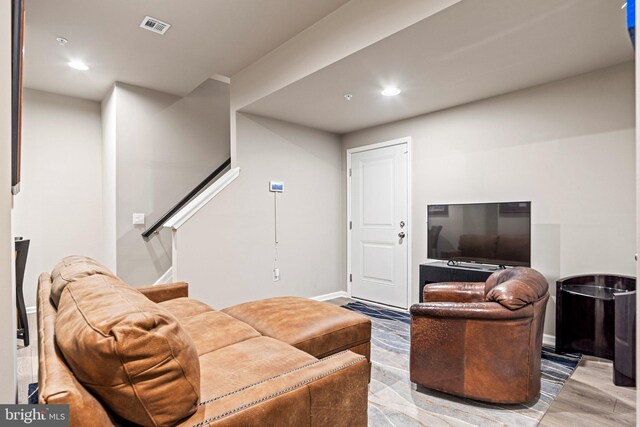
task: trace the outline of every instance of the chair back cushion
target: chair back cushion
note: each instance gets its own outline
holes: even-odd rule
[[[51,274],[52,284],[50,298],[57,308],[62,292],[68,283],[77,281],[85,277],[97,274],[101,274],[115,278],[116,277],[111,271],[101,264],[93,259],[88,257],[75,255],[63,258],[54,268]]]
[[[494,273],[488,278],[485,287],[487,291],[486,300],[500,303],[500,304],[509,309],[514,310],[521,308],[528,304],[538,301],[548,293],[548,284],[544,276],[534,269],[523,267],[517,267],[500,270]]]
[[[199,361],[194,343],[175,318],[161,306],[152,302],[138,291],[117,279],[106,275],[97,274],[67,284],[60,298],[55,326],[56,341],[67,363],[80,383],[90,390],[112,411],[128,421],[145,426],[171,425],[195,412],[199,399],[200,383]]]

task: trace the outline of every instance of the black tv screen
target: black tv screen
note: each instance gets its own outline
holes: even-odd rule
[[[521,201],[518,202],[427,205],[427,224],[428,228],[427,249],[427,258],[457,262],[467,262],[508,266],[531,266],[531,201]]]

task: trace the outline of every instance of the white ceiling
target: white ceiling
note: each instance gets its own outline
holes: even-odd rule
[[[621,9],[624,0],[465,0],[449,8],[319,71],[248,106],[243,111],[293,122],[338,133],[343,133],[422,114],[567,77],[634,59],[634,52],[626,31],[625,10]],[[404,91],[398,96],[391,98],[383,97],[378,93],[385,85],[396,85]],[[351,102],[344,99],[346,92],[353,95]]]
[[[344,4],[347,0],[57,0],[27,0],[24,79],[26,87],[95,100],[101,100],[115,80],[184,96],[213,74],[231,76]],[[146,15],[168,22],[173,26],[163,36],[138,28]],[[69,68],[66,64],[71,59],[82,60],[91,67],[90,71],[82,72]],[[69,39],[67,46],[61,47],[56,40],[57,35]]]

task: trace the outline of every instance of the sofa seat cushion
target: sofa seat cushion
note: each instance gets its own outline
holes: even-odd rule
[[[215,351],[200,356],[201,376],[201,403],[213,398],[221,396],[247,386],[281,374],[308,364],[317,362],[316,358],[281,341],[268,337],[260,336],[221,348]]]
[[[371,322],[367,317],[331,304],[299,297],[277,297],[237,305],[221,310],[226,313],[250,325],[263,335],[274,338],[287,343],[316,357],[320,358],[364,344],[369,343],[371,335]]]
[[[180,321],[181,321],[192,316],[207,312],[214,311],[211,307],[204,303],[187,297],[177,298],[157,303],[162,307],[168,311]]]
[[[50,297],[54,305],[57,308],[62,292],[68,283],[75,282],[89,276],[97,274],[105,275],[113,278],[117,278],[113,273],[100,263],[91,258],[83,256],[67,256],[60,261],[53,269],[51,275],[51,279],[52,283]]]
[[[222,312],[216,311],[208,311],[180,320],[180,324],[189,334],[192,338],[196,347],[199,356],[242,341],[261,336],[256,330],[247,324],[236,319]]]
[[[104,275],[93,275],[67,285],[61,296],[55,326],[56,341],[67,363],[80,383],[95,394],[112,411],[130,422],[146,426],[171,425],[195,412],[199,400],[200,382],[199,360],[192,339],[169,312],[120,280]]]
[[[201,357],[202,375],[201,402],[196,413],[181,422],[180,427],[206,426],[227,427],[237,426],[260,427],[267,425],[290,426],[308,426],[312,427],[331,426],[367,426],[367,383],[369,375],[369,364],[363,356],[347,351],[319,360],[282,342],[266,337],[259,337],[229,346]]]
[[[247,324],[224,313],[213,309],[205,303],[189,298],[176,298],[159,303],[159,305],[166,309],[178,319],[181,325],[189,334],[193,340],[199,356],[232,344],[260,336],[259,332]]]

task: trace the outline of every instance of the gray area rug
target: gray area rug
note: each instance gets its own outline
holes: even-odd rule
[[[369,390],[369,426],[537,426],[547,410],[577,366],[581,358],[580,354],[564,355],[556,354],[550,346],[542,349],[542,389],[539,398],[527,404],[519,405],[497,405],[460,398],[424,388],[411,383],[409,379],[409,368],[410,316],[408,312],[382,308],[355,301],[342,307],[364,314],[372,320],[371,358],[372,364],[372,377]]]

